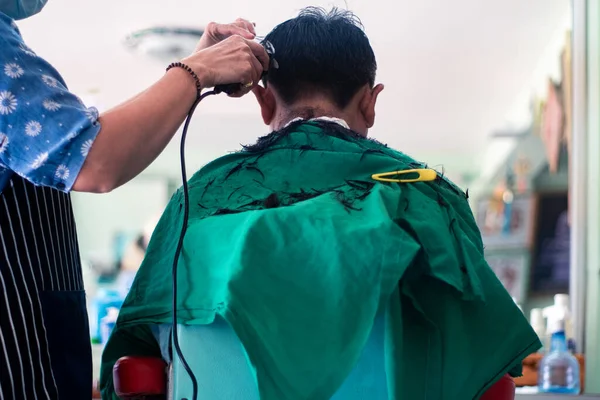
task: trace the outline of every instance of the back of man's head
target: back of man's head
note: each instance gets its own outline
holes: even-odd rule
[[[373,50],[358,18],[350,12],[334,8],[329,12],[320,8],[309,7],[301,11],[297,17],[284,22],[273,29],[265,38],[272,44],[275,50],[275,58],[280,68],[270,70],[263,83],[277,92],[282,102],[289,106],[302,99],[316,95],[329,98],[336,107],[344,109],[361,88],[367,85],[373,88],[377,66]]]

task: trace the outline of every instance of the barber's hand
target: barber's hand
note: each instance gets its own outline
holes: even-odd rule
[[[254,24],[242,18],[238,18],[235,22],[228,24],[220,24],[213,22],[208,24],[197,46],[195,51],[200,51],[216,44],[234,35],[238,35],[246,39],[251,40],[255,38],[255,31]]]
[[[241,97],[250,91],[259,81],[263,72],[269,68],[269,57],[262,45],[238,35],[234,35],[214,45],[199,51],[183,60],[198,76],[203,87],[207,88],[222,84],[240,83],[244,86],[240,92],[233,95],[233,97]]]

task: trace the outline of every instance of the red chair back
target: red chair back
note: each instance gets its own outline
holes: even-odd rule
[[[120,399],[127,400],[139,400],[162,399],[166,398],[167,386],[167,365],[162,359],[153,357],[123,357],[116,362],[113,368],[113,379],[115,392]]]
[[[166,398],[167,388],[167,365],[162,359],[149,357],[123,357],[117,361],[113,369],[113,377],[115,392],[122,400],[141,400],[162,399]],[[515,400],[515,384],[513,380],[509,375],[505,375],[488,390],[479,400]]]
[[[512,378],[508,374],[504,376],[497,382],[485,393],[483,395],[480,400],[515,400],[515,384]]]

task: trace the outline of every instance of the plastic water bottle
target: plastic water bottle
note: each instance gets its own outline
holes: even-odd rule
[[[539,308],[533,308],[530,312],[530,323],[534,331],[538,336],[543,346],[537,353],[546,353],[546,346],[548,342],[547,337],[546,329],[546,325],[544,319],[543,310]]]
[[[104,345],[106,344],[115,325],[119,314],[119,309],[113,307],[107,308],[107,315],[102,318],[100,326],[101,338],[101,344]]]
[[[576,395],[580,393],[580,366],[577,360],[568,349],[565,331],[565,319],[566,315],[562,313],[550,316],[552,319],[549,324],[552,334],[548,351],[540,363],[538,374],[538,388],[540,393],[552,393],[571,394]]]
[[[117,287],[121,296],[124,300],[126,298],[131,288],[136,275],[137,271],[121,271],[117,279]]]
[[[111,290],[104,288],[102,288],[97,291],[96,297],[92,301],[89,311],[91,337],[94,342],[102,342],[101,333],[101,324],[102,320],[107,314],[109,308],[115,308],[119,310],[124,300],[118,290]]]

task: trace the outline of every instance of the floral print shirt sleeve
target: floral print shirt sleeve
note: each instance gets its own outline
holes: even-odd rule
[[[52,187],[66,192],[70,191],[94,141],[99,131],[98,112],[95,108],[86,108],[78,97],[69,92],[64,81],[55,69],[25,45],[14,21],[0,12],[0,194],[14,172],[35,184]]]

